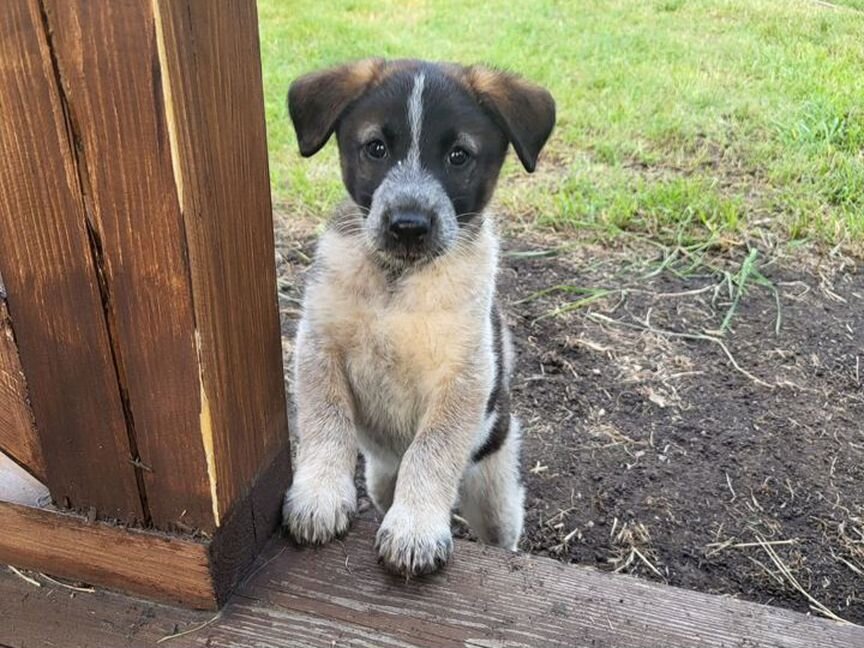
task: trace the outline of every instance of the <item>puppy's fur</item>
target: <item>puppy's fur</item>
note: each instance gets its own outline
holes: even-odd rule
[[[510,411],[509,378],[513,362],[509,334],[494,300],[499,244],[493,220],[485,211],[510,142],[526,169],[531,172],[554,124],[555,108],[550,93],[515,76],[481,67],[370,59],[311,74],[292,83],[287,100],[303,156],[315,154],[335,131],[339,146],[343,179],[351,199],[340,208],[320,240],[308,281],[296,343],[295,384],[299,441],[294,482],[285,497],[284,525],[299,542],[324,543],[345,531],[356,508],[354,477],[358,445],[365,458],[368,492],[384,517],[376,539],[380,558],[391,570],[408,575],[430,572],[446,561],[452,549],[450,518],[456,504],[482,541],[516,550],[522,527],[523,490],[519,475],[519,428]]]

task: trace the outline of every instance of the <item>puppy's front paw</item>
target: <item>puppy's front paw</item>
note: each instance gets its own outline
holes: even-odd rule
[[[324,544],[346,532],[357,507],[356,487],[351,479],[336,483],[329,483],[325,480],[320,481],[296,480],[286,493],[283,506],[283,526],[295,541],[305,544]]]
[[[422,514],[416,514],[403,507],[396,506],[391,508],[385,517],[376,537],[376,546],[380,560],[389,570],[407,577],[434,572],[444,565],[452,552],[453,544],[449,521],[434,521]]]

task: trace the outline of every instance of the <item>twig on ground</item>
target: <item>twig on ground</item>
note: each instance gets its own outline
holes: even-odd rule
[[[614,291],[599,289],[585,297],[569,302],[565,305],[559,306],[542,314],[533,321],[537,322],[547,318],[564,314],[581,308],[606,297],[613,293]]]
[[[763,543],[757,542],[746,542],[736,543],[735,538],[731,538],[722,542],[707,543],[704,547],[713,549],[706,553],[707,558],[727,549],[738,549],[756,547],[762,547]],[[801,541],[797,538],[784,540],[766,541],[764,544],[771,546],[786,545],[794,545]]]
[[[535,466],[530,469],[529,472],[536,475],[548,471],[548,465],[544,465],[538,460],[535,465]]]
[[[41,588],[42,584],[38,581],[28,576],[18,569],[12,565],[8,565],[9,569],[16,575],[20,578],[32,585],[36,587]]]
[[[635,546],[631,549],[636,555],[637,557],[641,559],[644,564],[648,567],[660,578],[666,580],[662,574]]]
[[[756,536],[758,543],[792,587],[804,596],[811,603],[811,608],[829,618],[841,623],[848,624],[849,622],[840,617],[820,602],[807,592],[794,576],[789,568],[780,558],[769,543],[764,540],[758,533]]]
[[[344,544],[340,539],[339,543],[345,557],[344,565],[345,569],[348,574],[353,574],[353,573],[349,565],[349,555],[347,550]]]
[[[716,284],[711,284],[700,288],[676,292],[660,293],[652,293],[655,298],[671,298],[689,296],[693,296],[716,289]],[[644,292],[650,292],[649,290]]]
[[[732,495],[732,500],[731,498],[730,502],[734,502],[737,497],[736,493],[732,485],[728,472],[726,472],[725,475],[727,484],[730,491]]]
[[[520,251],[516,250],[505,251],[502,256],[509,258],[521,258],[526,259],[552,257],[556,256],[573,246],[563,245],[556,248]]]
[[[580,337],[571,341],[571,344],[581,346],[597,352],[604,353],[611,351],[612,347],[602,345],[592,341]]]
[[[168,641],[197,632],[209,625],[221,617],[221,611],[207,621],[194,627],[184,631],[164,636],[156,641],[156,644],[160,644],[164,642]]]
[[[613,572],[618,573],[628,568],[634,562],[634,558],[637,558],[662,580],[667,580],[646,555],[654,554],[651,550],[651,539],[648,530],[643,524],[636,522],[624,522],[617,533],[618,523],[617,517],[610,532],[612,544],[618,551],[618,556],[608,560],[617,565]],[[641,545],[646,552],[641,551],[637,545]]]
[[[771,579],[777,583],[780,587],[785,589],[786,584],[784,580],[762,562],[750,556],[745,556],[749,561],[757,566],[768,575]]]
[[[658,329],[652,326],[639,323],[626,322],[612,319],[599,313],[589,313],[587,316],[592,319],[610,324],[649,332],[664,336],[677,337],[688,339],[709,341],[719,346],[723,351],[734,368],[740,373],[748,378],[755,383],[768,389],[772,389],[776,386],[766,382],[746,370],[739,365],[723,341],[718,338],[709,335],[688,333]]]
[[[844,564],[851,570],[859,576],[864,577],[864,571],[856,565],[841,556],[837,556],[832,550],[831,554],[834,559]]]
[[[95,593],[96,589],[90,586],[78,586],[63,582],[39,571],[39,575],[46,580],[61,587],[79,592],[90,593]]]

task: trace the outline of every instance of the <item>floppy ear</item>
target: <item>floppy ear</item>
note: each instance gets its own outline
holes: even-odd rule
[[[382,59],[365,59],[341,66],[308,74],[295,80],[291,85],[288,92],[287,103],[290,115],[294,125],[301,155],[305,157],[311,156],[323,147],[335,129],[338,120],[350,103],[358,98],[377,81],[386,62]]]
[[[552,131],[555,123],[555,101],[547,90],[512,74],[480,66],[466,67],[467,80],[482,105],[489,111],[508,137],[525,169],[529,172],[533,172],[540,152]]]

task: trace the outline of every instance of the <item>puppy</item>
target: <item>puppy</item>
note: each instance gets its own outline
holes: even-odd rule
[[[493,218],[485,212],[510,143],[530,173],[555,124],[555,105],[550,93],[513,75],[483,67],[373,59],[313,73],[294,81],[287,102],[302,156],[315,155],[335,131],[340,153],[342,177],[351,199],[339,209],[320,241],[308,279],[295,348],[295,383],[298,446],[294,482],[285,497],[283,516],[288,533],[301,543],[325,543],[346,531],[357,506],[354,479],[358,447],[364,456],[367,490],[384,517],[375,541],[381,561],[391,570],[409,576],[434,571],[446,562],[452,550],[451,513],[456,503],[479,539],[515,551],[522,530],[524,497],[519,472],[520,429],[510,410],[509,378],[513,362],[509,334],[494,298],[499,245]]]

